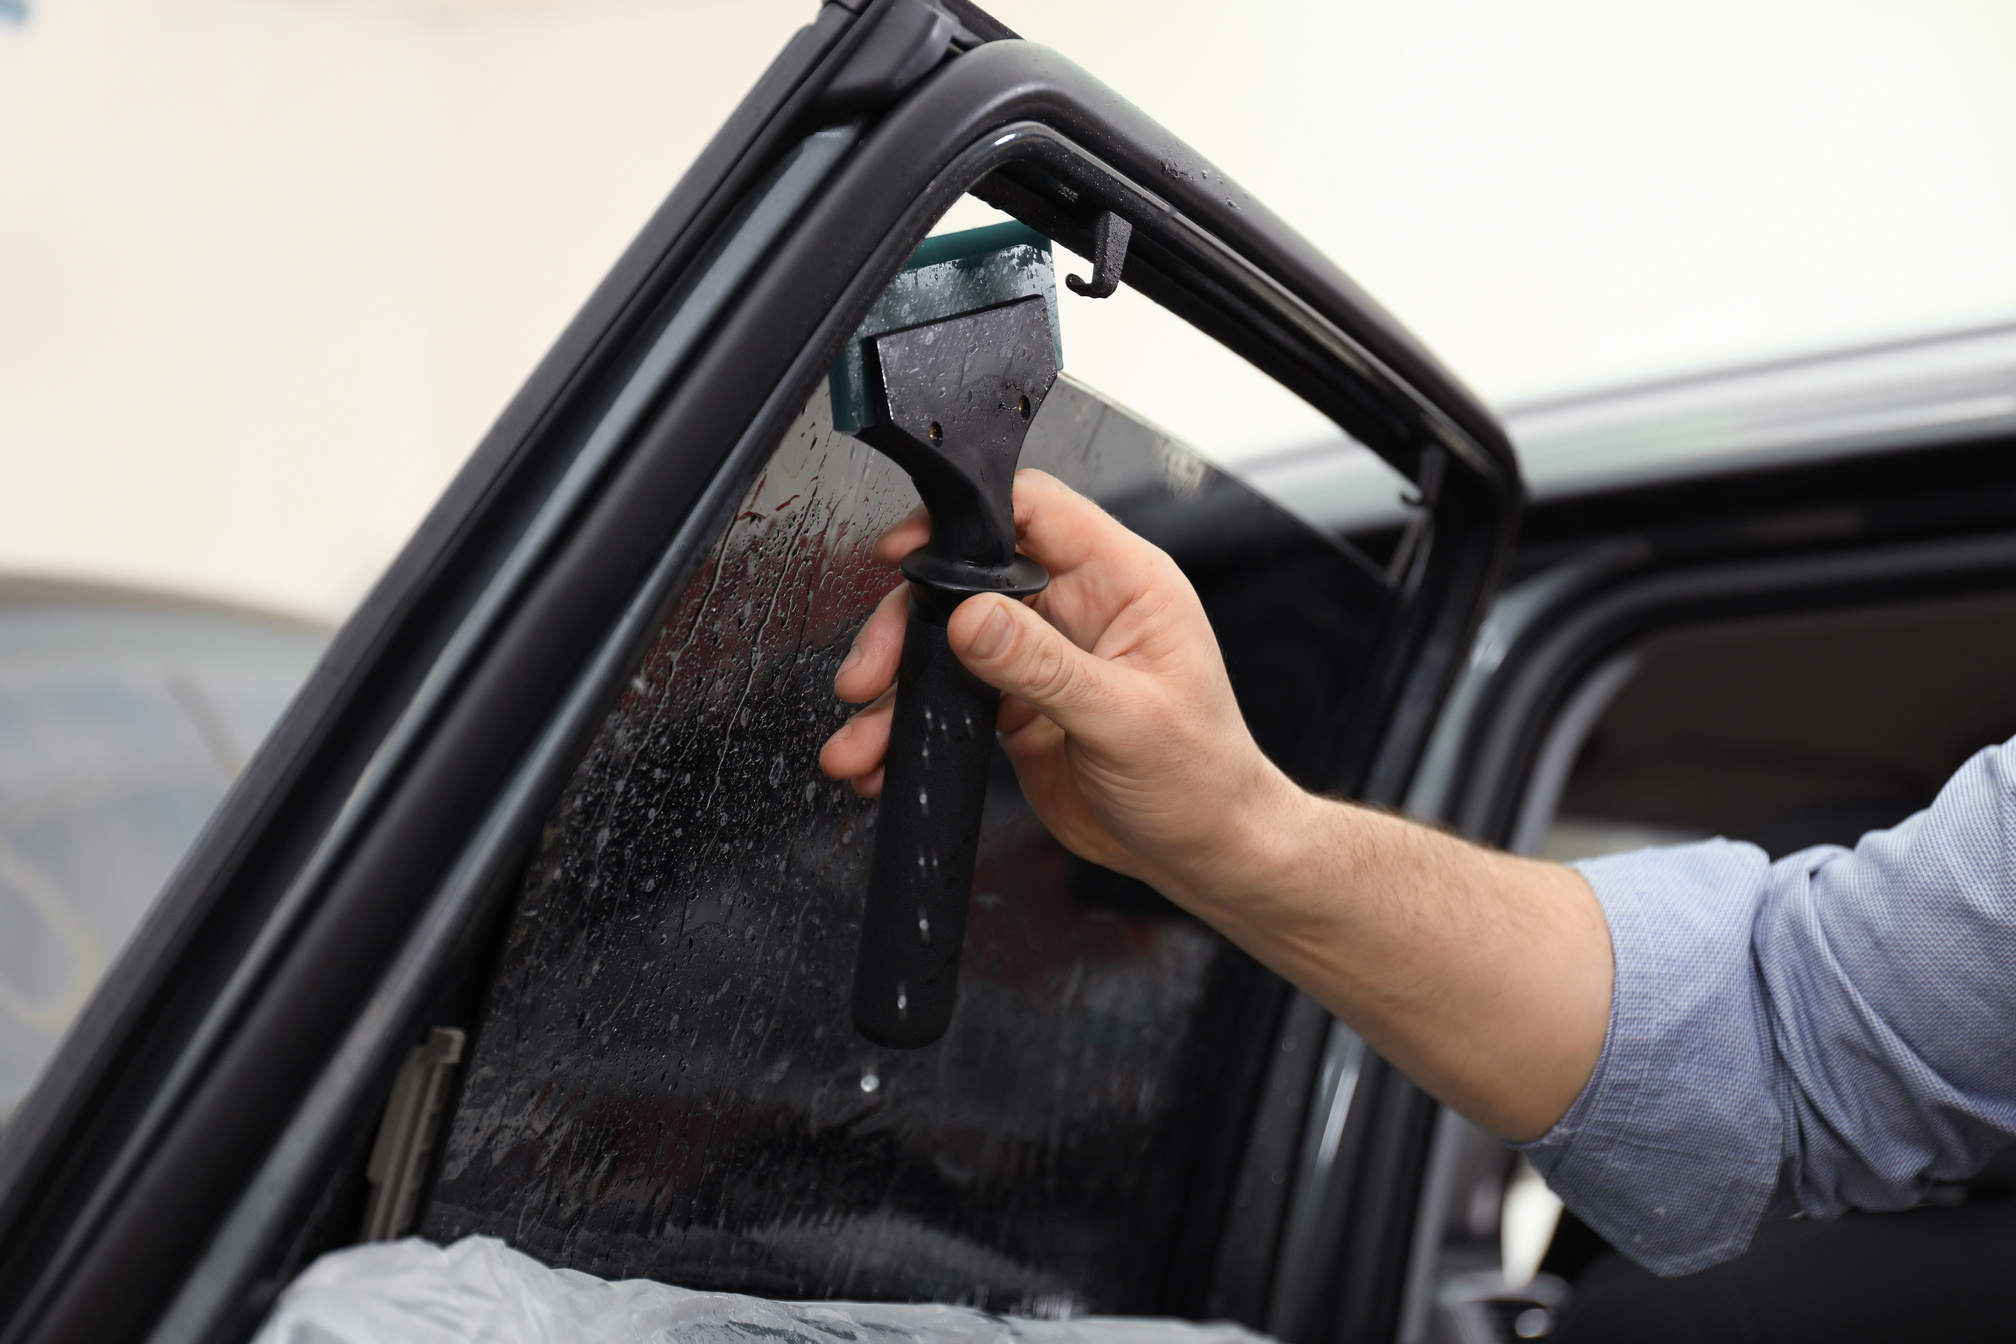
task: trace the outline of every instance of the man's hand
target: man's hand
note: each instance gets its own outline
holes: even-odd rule
[[[1143,880],[1210,923],[1324,1004],[1434,1094],[1507,1138],[1537,1138],[1567,1109],[1594,1067],[1607,1028],[1612,968],[1607,928],[1589,886],[1570,869],[1500,855],[1400,818],[1307,794],[1263,756],[1244,725],[1202,604],[1173,560],[1052,477],[1023,470],[1013,493],[1019,549],[1047,567],[1052,585],[1026,604],[991,595],[967,599],[948,624],[948,643],[973,673],[1004,692],[998,730],[1031,805],[1056,838],[1078,856]],[[879,795],[909,594],[900,586],[873,612],[836,677],[836,692],[851,702],[874,701],[825,744],[820,766],[867,796]],[[928,539],[928,521],[920,512],[881,537],[875,556],[891,566]]]
[[[949,645],[977,675],[1005,692],[998,725],[1001,740],[1036,813],[1059,841],[1080,856],[1173,893],[1233,856],[1233,840],[1300,791],[1259,751],[1245,727],[1203,607],[1172,559],[1042,471],[1022,471],[1014,495],[1019,550],[1046,565],[1052,584],[1027,604],[992,595],[967,600],[948,625]],[[909,598],[906,584],[889,594],[869,619],[836,677],[835,690],[845,701],[876,701],[837,732],[822,751],[821,768],[868,796],[878,796]],[[928,520],[919,512],[880,538],[876,558],[891,567],[928,538]]]

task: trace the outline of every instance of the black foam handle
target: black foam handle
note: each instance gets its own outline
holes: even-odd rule
[[[852,1015],[857,1032],[877,1045],[907,1049],[928,1045],[943,1036],[952,1015],[1000,693],[969,673],[948,645],[945,625],[964,593],[939,595],[913,583],[856,970]]]

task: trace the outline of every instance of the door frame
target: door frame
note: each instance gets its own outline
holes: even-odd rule
[[[289,1240],[383,1092],[446,973],[501,905],[549,804],[663,614],[783,429],[874,300],[945,208],[970,189],[1087,254],[1096,209],[1118,210],[1135,228],[1125,279],[1299,392],[1418,482],[1428,536],[1403,574],[1364,742],[1339,748],[1335,783],[1396,802],[1510,545],[1521,495],[1511,447],[1488,413],[1337,269],[1211,165],[1056,53],[1016,40],[950,48],[935,69],[884,109],[820,101],[917,0],[873,0],[858,13],[833,4],[786,49],[550,354],[360,612],[200,839],[0,1148],[0,1302],[8,1307],[4,1344],[78,1337],[192,1339],[249,1332],[285,1273]]]

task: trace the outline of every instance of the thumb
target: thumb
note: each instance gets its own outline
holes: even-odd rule
[[[998,595],[982,594],[963,602],[947,624],[948,644],[970,671],[996,688],[1022,699],[1069,733],[1090,727],[1087,719],[1112,700],[1112,670],[1105,662],[1079,648],[1028,606]]]

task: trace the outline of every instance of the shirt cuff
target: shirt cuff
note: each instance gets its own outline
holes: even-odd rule
[[[1771,1039],[1752,951],[1752,929],[1767,890],[1769,861],[1754,845],[1716,840],[1680,847],[1593,859],[1575,865],[1599,897],[1610,930],[1616,969],[1610,1018],[1599,1062],[1575,1103],[1547,1135],[1520,1148],[1571,1210],[1625,1255],[1661,1276],[1690,1273],[1745,1251],[1777,1188],[1785,1144],[1783,1110],[1774,1094]]]

